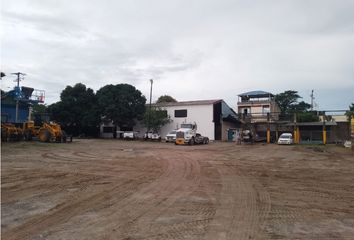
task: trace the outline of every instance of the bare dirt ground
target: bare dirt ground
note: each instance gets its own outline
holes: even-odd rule
[[[66,239],[123,239],[127,240],[150,239],[205,239],[209,240],[226,239],[354,239],[354,151],[334,146],[313,146],[237,145],[230,143],[213,143],[201,146],[177,146],[168,143],[130,142],[115,140],[77,140],[70,144],[45,144],[36,142],[2,143],[1,196],[2,239]]]

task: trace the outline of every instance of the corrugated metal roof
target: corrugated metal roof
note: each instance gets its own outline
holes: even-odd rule
[[[245,96],[252,97],[262,97],[275,96],[271,93],[260,90],[255,90],[257,91],[252,91],[240,94],[237,96],[243,97],[247,97]]]
[[[216,99],[212,100],[201,100],[191,101],[173,102],[167,102],[151,104],[154,106],[159,106],[163,107],[168,106],[181,106],[198,105],[209,105],[217,103],[223,101],[222,99]]]

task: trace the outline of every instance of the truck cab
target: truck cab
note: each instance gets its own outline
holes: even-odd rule
[[[179,129],[177,130],[176,137],[176,142],[174,142],[178,145],[182,145],[186,144],[193,145],[195,141],[196,131],[197,131],[197,127],[196,123],[183,123]]]

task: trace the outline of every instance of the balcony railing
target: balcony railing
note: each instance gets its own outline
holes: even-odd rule
[[[269,100],[242,100],[244,101],[239,101],[237,102],[238,106],[243,105],[250,105],[263,103],[265,104],[269,104],[275,101]]]
[[[268,113],[253,113],[255,114],[250,113],[246,114],[242,113],[239,113],[239,119],[249,122],[267,122],[269,118],[270,123],[271,122],[279,120],[279,114],[277,113],[269,113],[269,116]]]

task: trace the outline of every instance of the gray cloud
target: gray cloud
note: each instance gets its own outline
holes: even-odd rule
[[[346,107],[354,98],[348,89],[354,90],[353,72],[354,54],[354,2],[349,0],[335,1],[326,0],[306,1],[299,0],[271,1],[238,1],[230,0],[214,1],[210,0],[198,1],[164,1],[160,0],[144,1],[86,1],[22,0],[16,1],[4,0],[1,15],[3,32],[1,46],[2,71],[8,72],[21,71],[29,74],[23,84],[47,90],[48,104],[58,100],[61,91],[65,86],[81,82],[96,90],[105,85],[126,82],[134,85],[147,96],[149,92],[149,79],[154,78],[154,99],[163,94],[169,94],[180,100],[224,98],[231,106],[235,106],[238,93],[249,90],[262,89],[274,92],[295,89],[307,96],[310,89],[315,89],[320,107]],[[1,81],[4,87],[13,86],[12,82],[8,76]],[[325,93],[329,88],[332,92],[331,103]]]

